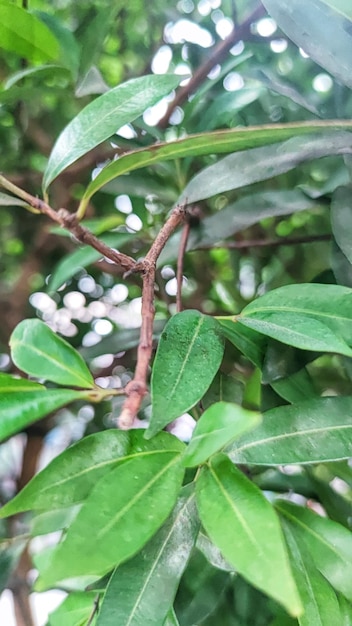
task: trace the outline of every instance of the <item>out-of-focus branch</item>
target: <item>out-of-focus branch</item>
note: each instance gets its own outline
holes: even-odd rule
[[[216,46],[212,54],[195,72],[187,84],[178,90],[174,99],[170,104],[166,113],[157,126],[161,129],[167,127],[170,117],[175,109],[186,101],[190,95],[196,92],[204,81],[212,69],[218,64],[222,62],[227,55],[230,49],[237,43],[242,40],[247,38],[251,34],[250,30],[252,23],[261,18],[266,12],[262,4],[259,4],[256,8],[238,27],[235,26],[230,34]]]

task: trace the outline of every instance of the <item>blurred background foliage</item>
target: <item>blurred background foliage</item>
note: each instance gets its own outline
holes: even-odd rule
[[[163,100],[131,125],[116,130],[116,135],[70,167],[50,186],[50,205],[75,210],[88,182],[115,154],[195,133],[244,126],[352,117],[352,94],[286,38],[255,0],[181,0],[176,2],[131,0],[127,2],[55,0],[28,0],[29,8],[57,38],[60,47],[54,59],[30,58],[0,45],[0,170],[17,185],[38,196],[46,160],[59,133],[76,114],[97,95],[130,78],[150,73],[192,74],[215,54],[217,45],[251,14],[260,13],[246,33],[214,67],[193,93],[173,111],[166,129],[160,122],[175,94]],[[352,164],[348,157],[332,156],[302,164],[290,172],[201,201],[191,229],[191,244],[184,261],[183,305],[212,314],[236,314],[253,298],[283,284],[316,281],[352,285],[351,265],[333,240],[330,219],[331,194],[340,186],[349,184]],[[80,349],[101,386],[125,386],[134,368],[140,320],[141,283],[137,276],[125,280],[105,258],[91,262],[88,251],[80,249],[68,234],[53,227],[46,219],[0,200],[0,372],[15,372],[8,354],[8,338],[18,321],[36,315]],[[193,175],[218,159],[208,156],[165,162],[119,177],[95,195],[89,205],[86,222],[96,234],[109,233],[114,246],[135,257],[143,257],[172,207]],[[279,611],[266,598],[242,581],[243,589],[232,586],[232,574],[214,567],[199,551],[191,562],[180,588],[176,606],[181,624],[220,624],[242,625],[266,625]],[[0,447],[1,499],[6,501],[29,478],[26,437],[41,437],[41,463],[86,432],[92,432],[111,426],[111,416],[119,410],[118,402],[70,407],[28,429],[27,433]],[[346,393],[350,388],[352,369],[346,358],[279,349],[274,341],[267,340],[266,367],[268,381],[299,369],[306,363],[318,393]],[[284,401],[263,385],[253,367],[235,348],[228,344],[222,371],[231,395],[249,406],[269,408]],[[334,499],[348,498],[331,490],[317,468],[290,476],[278,469],[260,473],[257,484],[266,489],[292,489],[329,507],[332,518],[349,525]],[[175,310],[176,260],[171,244],[157,273],[155,338],[168,318]],[[241,229],[234,227],[231,212],[218,213],[240,201],[253,218],[241,217]],[[344,464],[336,464],[342,478],[351,477]],[[279,615],[277,624],[296,623]]]

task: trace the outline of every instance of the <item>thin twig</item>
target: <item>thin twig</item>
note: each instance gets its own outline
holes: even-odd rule
[[[220,249],[245,249],[253,247],[278,247],[288,245],[311,243],[331,240],[332,236],[331,234],[323,234],[321,235],[312,235],[297,237],[277,239],[255,239],[251,240],[229,241],[222,242],[222,243],[199,246],[193,251],[199,250]]]
[[[261,3],[245,20],[244,22],[233,29],[229,36],[222,41],[216,46],[212,55],[206,59],[204,63],[197,69],[192,77],[187,84],[179,89],[174,99],[170,104],[166,113],[157,125],[161,129],[167,127],[170,117],[175,109],[183,104],[191,94],[195,93],[200,86],[214,67],[222,62],[231,48],[237,43],[247,37],[250,33],[251,25],[265,14],[265,9]]]
[[[41,213],[46,215],[57,224],[70,231],[75,238],[82,243],[91,246],[104,256],[112,261],[125,272],[130,271],[134,268],[136,264],[134,259],[111,248],[103,242],[98,239],[91,231],[79,223],[75,214],[69,213],[66,209],[62,208],[56,212],[52,207],[42,200],[33,196],[9,181],[4,176],[0,175],[0,185],[18,197],[26,201],[32,207]]]
[[[121,429],[126,430],[130,429],[139,410],[143,399],[147,392],[147,386],[148,370],[153,348],[153,325],[155,312],[154,305],[154,291],[156,264],[158,258],[167,241],[176,228],[184,221],[186,214],[186,205],[174,207],[175,208],[157,236],[144,260],[141,264],[143,271],[142,306],[142,319],[140,339],[137,352],[137,362],[134,377],[128,384],[126,388],[127,397],[123,405],[121,413],[118,419],[118,425]]]
[[[91,626],[92,623],[95,616],[98,611],[99,607],[99,601],[100,597],[98,593],[96,597],[95,597],[92,610],[87,622],[86,626]]]
[[[177,281],[176,306],[176,311],[181,313],[182,307],[182,294],[183,272],[183,263],[190,231],[190,223],[188,220],[184,225],[182,231],[180,244],[178,252],[177,265],[176,281]]]

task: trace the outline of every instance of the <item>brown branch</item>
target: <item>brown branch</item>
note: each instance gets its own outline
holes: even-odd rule
[[[18,197],[24,200],[39,213],[45,214],[57,224],[71,232],[77,240],[84,244],[89,245],[98,251],[104,256],[112,261],[125,272],[131,271],[136,264],[134,259],[122,253],[117,252],[101,241],[90,231],[79,223],[75,214],[71,214],[67,210],[62,208],[56,211],[52,207],[42,200],[33,196],[15,185],[0,174],[0,185]]]
[[[122,408],[121,414],[118,419],[118,426],[122,429],[126,430],[130,429],[139,410],[143,399],[147,392],[147,384],[148,370],[153,348],[153,325],[155,312],[154,305],[154,287],[155,281],[156,263],[159,256],[166,243],[173,232],[184,220],[186,215],[186,205],[174,207],[175,208],[159,233],[144,260],[135,269],[142,269],[143,275],[142,302],[142,319],[140,339],[137,354],[137,364],[133,380],[129,382],[126,388],[127,397]]]
[[[323,241],[328,241],[332,238],[332,234],[325,234],[321,235],[312,235],[297,237],[277,239],[259,239],[235,241],[227,241],[222,243],[200,246],[190,252],[198,250],[207,250],[216,248],[219,249],[246,249],[252,247],[275,247],[318,242]]]
[[[200,86],[204,81],[210,72],[216,65],[221,63],[227,55],[229,51],[235,44],[251,35],[251,24],[262,17],[266,13],[262,3],[256,7],[256,8],[238,27],[234,27],[230,35],[218,44],[215,48],[212,55],[197,69],[187,84],[179,89],[174,99],[170,104],[166,113],[158,124],[158,128],[163,129],[167,127],[170,117],[175,109],[183,104],[191,94],[195,93]]]

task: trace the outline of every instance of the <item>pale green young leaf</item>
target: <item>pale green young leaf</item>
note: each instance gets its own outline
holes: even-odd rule
[[[92,490],[62,541],[43,570],[36,586],[37,590],[42,590],[64,580],[79,576],[95,575],[101,576],[137,553],[155,533],[166,519],[174,505],[181,486],[184,472],[180,462],[180,452],[166,450],[153,450],[147,455],[135,455],[119,464],[102,478],[98,482]],[[91,542],[94,537],[94,551],[92,551]]]
[[[146,436],[151,437],[174,419],[186,412],[196,404],[208,389],[221,363],[224,349],[224,344],[219,325],[216,320],[195,310],[187,310],[172,317],[167,324],[162,333],[154,362],[151,382],[152,404],[152,415]]]
[[[260,414],[256,412],[247,410],[238,405],[227,402],[217,402],[209,407],[202,415],[197,423],[190,442],[183,456],[184,463],[186,467],[192,467],[203,463],[213,454],[228,444],[234,439],[239,437],[249,430],[251,430],[259,424],[261,420]]]
[[[317,568],[336,590],[340,591],[348,600],[352,602],[352,536],[350,531],[341,525],[327,518],[322,517],[309,509],[299,506],[287,501],[279,501],[276,505],[277,509],[289,525],[294,535],[304,543],[306,549],[310,554]]]
[[[349,60],[352,55],[352,37],[351,33],[352,15],[350,6],[346,0],[312,0],[304,5],[300,0],[263,0],[263,4],[278,25],[295,44],[303,49],[313,60],[324,68],[345,85],[352,87],[352,81]]]
[[[55,37],[43,22],[27,10],[5,0],[1,0],[0,5],[0,48],[15,53],[31,62],[37,62],[57,59],[59,51],[59,46]]]
[[[284,606],[290,614],[297,616],[302,613],[302,606],[289,565],[288,557],[279,521],[272,506],[259,489],[233,465],[225,455],[219,454],[210,461],[209,467],[203,468],[196,484],[197,503],[202,524],[213,542],[220,548],[223,555],[235,569],[239,573],[251,584],[255,586]]]
[[[246,434],[240,439],[227,448],[226,452],[234,463],[274,465],[323,462],[349,458],[351,454],[352,428],[352,397],[341,397],[334,397],[314,398],[290,405],[282,406],[269,410],[263,414],[263,421],[255,430]]]
[[[53,180],[72,163],[114,134],[119,128],[140,116],[148,107],[153,105],[175,88],[181,80],[181,76],[171,75],[150,75],[132,79],[110,90],[94,100],[83,109],[66,127],[58,138],[50,155],[43,181],[43,190],[45,191]]]
[[[10,339],[11,356],[16,366],[26,373],[36,377],[51,381],[61,385],[89,388],[94,388],[94,380],[81,356],[70,344],[56,334],[43,322],[37,319],[28,319],[19,323],[13,332]]]
[[[184,451],[184,444],[170,434],[162,432],[148,443],[143,436],[143,431],[133,430],[126,432],[112,429],[87,436],[65,450],[51,461],[40,473],[36,474],[28,484],[9,502],[0,511],[0,517],[5,517],[25,510],[53,510],[84,501],[100,479],[113,469],[118,462],[137,454],[141,456],[148,455],[154,450],[175,451]]]
[[[97,621],[97,626],[131,626],[163,626],[167,615],[172,606],[179,582],[188,560],[196,538],[199,526],[199,522],[195,505],[195,497],[192,489],[186,488],[180,497],[172,513],[159,531],[133,559],[117,567],[111,578],[102,601]]]

